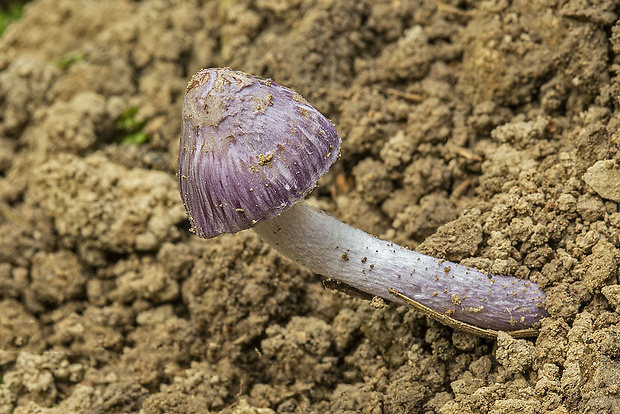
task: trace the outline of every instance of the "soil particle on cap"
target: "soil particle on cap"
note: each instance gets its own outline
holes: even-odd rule
[[[268,165],[271,161],[273,157],[273,155],[275,154],[271,153],[266,155],[261,154],[260,153],[258,157],[259,159],[258,164],[262,166]]]

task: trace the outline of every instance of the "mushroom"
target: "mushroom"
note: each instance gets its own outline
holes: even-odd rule
[[[538,322],[548,314],[542,305],[546,296],[536,283],[507,276],[495,275],[423,254],[374,237],[306,204],[303,199],[338,157],[341,140],[331,122],[295,92],[269,79],[264,80],[225,67],[200,70],[188,84],[182,112],[182,127],[178,163],[178,178],[181,196],[194,233],[203,238],[211,238],[223,233],[233,233],[252,227],[260,237],[283,255],[317,273],[361,292],[411,306],[452,327],[486,337],[495,337],[498,331],[506,331],[519,337],[535,335]]]

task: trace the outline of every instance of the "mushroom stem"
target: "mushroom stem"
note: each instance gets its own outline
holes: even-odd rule
[[[465,266],[418,253],[393,243],[381,240],[339,221],[334,217],[300,202],[268,221],[261,223],[254,228],[261,238],[285,256],[319,274],[343,283],[363,292],[402,304],[407,303],[451,326],[483,336],[495,336],[497,331],[520,332],[520,336],[529,336],[537,331],[532,327],[547,314],[542,305],[546,295],[534,282],[501,275],[493,275]]]

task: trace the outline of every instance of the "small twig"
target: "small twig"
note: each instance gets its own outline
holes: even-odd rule
[[[422,95],[404,92],[397,89],[391,88],[390,88],[386,90],[390,94],[406,100],[413,103],[419,103],[424,101],[425,97]]]

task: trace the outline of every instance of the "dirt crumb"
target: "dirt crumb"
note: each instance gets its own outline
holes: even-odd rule
[[[534,345],[530,342],[526,340],[518,340],[513,338],[508,334],[501,331],[498,335],[497,342],[496,357],[499,363],[511,373],[518,373],[530,368],[534,358]]]
[[[620,168],[614,160],[600,160],[587,170],[583,177],[584,181],[598,194],[603,198],[611,200],[616,202],[620,202]]]

